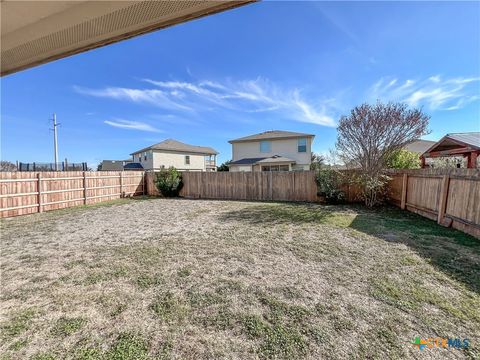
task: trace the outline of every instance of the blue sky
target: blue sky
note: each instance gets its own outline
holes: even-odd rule
[[[92,166],[104,159],[123,159],[136,150],[170,137],[196,145],[212,146],[220,152],[220,162],[231,158],[230,139],[272,129],[282,129],[316,134],[313,151],[324,153],[335,146],[336,125],[341,115],[347,115],[353,106],[366,102],[395,100],[423,108],[431,117],[429,139],[435,140],[449,132],[480,131],[480,2],[271,2],[266,1],[193,21],[7,76],[1,79],[1,158],[13,161],[53,161],[52,138],[48,118],[56,111],[59,123],[59,157],[74,162],[88,161]]]

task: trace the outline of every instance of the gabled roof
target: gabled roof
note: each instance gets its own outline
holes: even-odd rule
[[[267,131],[260,133],[247,136],[236,139],[230,140],[229,143],[245,142],[252,141],[272,139],[298,138],[301,137],[312,137],[316,136],[312,134],[293,132],[289,131],[274,130],[270,130],[272,131]]]
[[[437,142],[433,141],[419,139],[412,142],[408,144],[404,147],[405,150],[420,154],[424,153],[427,150],[434,144]]]
[[[193,153],[198,154],[211,155],[215,155],[219,153],[216,150],[210,147],[197,146],[193,145],[186,144],[176,140],[172,139],[167,139],[161,142],[139,150],[132,153],[131,155],[150,150],[154,150],[176,152]]]
[[[447,134],[437,142],[427,149],[422,155],[427,155],[432,152],[444,151],[447,152],[450,150],[456,149],[464,147],[469,147],[475,150],[480,150],[480,132],[469,132],[467,133],[455,133]]]
[[[447,137],[454,140],[461,142],[474,147],[480,148],[480,132],[469,132],[467,133],[457,133],[447,134],[446,138]]]

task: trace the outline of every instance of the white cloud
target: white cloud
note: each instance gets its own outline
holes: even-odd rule
[[[184,105],[174,101],[168,93],[157,89],[136,89],[117,87],[109,87],[102,89],[91,89],[74,86],[74,90],[80,94],[98,97],[110,98],[120,100],[126,100],[139,103],[147,103],[164,108],[170,109],[191,110]]]
[[[264,78],[258,78],[254,80],[246,80],[238,81],[226,80],[222,82],[206,80],[196,82],[174,81],[161,81],[143,78],[143,82],[156,87],[144,89],[137,88],[109,87],[101,89],[93,89],[74,87],[75,91],[85,95],[123,100],[139,103],[154,105],[171,111],[200,113],[215,110],[224,110],[241,113],[252,113],[269,112],[277,114],[279,118],[327,126],[335,126],[335,122],[331,114],[333,110],[332,100],[314,102],[306,97],[296,88],[286,89]]]
[[[103,122],[106,124],[114,127],[131,130],[135,130],[151,132],[162,132],[162,131],[146,123],[136,121],[132,121],[120,119],[117,119],[113,120],[107,120]]]
[[[435,75],[423,80],[415,80],[409,79],[403,82],[396,78],[382,78],[373,85],[369,90],[371,101],[379,100],[384,101],[397,101],[404,102],[412,106],[425,106],[432,110],[452,110],[459,109],[474,101],[478,100],[480,96],[471,94],[478,94],[478,87],[472,86],[475,82],[480,81],[480,78],[472,77],[469,78],[463,77],[444,79],[439,75]]]

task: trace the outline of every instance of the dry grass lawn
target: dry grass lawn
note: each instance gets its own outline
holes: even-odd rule
[[[299,204],[151,199],[121,201],[103,206],[78,208],[1,220],[0,359],[210,359],[299,358],[316,359],[379,358],[479,358],[480,351],[480,241],[456,231],[437,226],[434,222],[391,208],[369,212],[360,207]],[[472,345],[466,350],[415,349],[410,343],[415,336],[468,338]]]

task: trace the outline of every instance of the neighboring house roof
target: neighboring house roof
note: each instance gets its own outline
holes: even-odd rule
[[[262,160],[266,158],[244,158],[239,160],[230,162],[228,165],[228,166],[235,165],[251,165],[257,163],[257,162]]]
[[[139,150],[131,154],[131,155],[150,150],[169,151],[178,152],[193,153],[209,155],[215,155],[219,153],[216,150],[210,147],[198,146],[186,144],[176,140],[172,139],[167,139],[161,142]]]
[[[124,165],[123,170],[143,170],[143,168],[142,164],[135,162],[131,162]]]
[[[101,166],[102,171],[119,171],[123,170],[125,164],[133,161],[130,159],[128,160],[103,160]]]
[[[243,137],[236,139],[230,140],[229,143],[245,142],[261,140],[276,139],[296,138],[301,137],[312,137],[316,136],[312,134],[285,131],[275,130],[271,130],[256,134]]]
[[[274,155],[274,156],[267,158],[264,159],[257,162],[258,164],[267,163],[281,163],[283,162],[294,163],[297,161],[288,158],[277,155]]]
[[[405,150],[420,154],[424,153],[427,150],[434,144],[437,142],[433,141],[419,139],[412,142],[408,144],[404,147]]]
[[[480,132],[469,132],[467,133],[455,133],[447,134],[437,142],[424,151],[423,155],[427,155],[434,151],[443,151],[447,152],[450,150],[456,149],[464,147],[469,147],[475,150],[480,150]]]
[[[295,163],[296,161],[288,158],[277,155],[275,155],[271,157],[259,158],[245,158],[229,163],[228,166],[237,165],[253,165],[257,164],[274,163],[288,162],[289,163]]]

